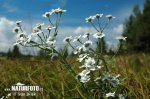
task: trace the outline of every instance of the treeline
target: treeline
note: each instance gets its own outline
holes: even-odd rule
[[[7,57],[9,59],[21,58],[32,57],[49,58],[57,59],[57,55],[53,54],[50,54],[50,52],[43,50],[39,50],[37,53],[37,55],[33,55],[29,54],[26,55],[22,54],[20,49],[19,46],[15,45],[17,46],[15,46],[11,49],[9,49],[7,53],[3,52],[0,52],[0,56],[3,57]],[[72,56],[68,54],[70,53],[69,52],[67,48],[63,48],[58,50],[64,57]]]
[[[2,54],[0,55],[5,56],[9,59],[19,58],[28,57],[33,56],[31,55],[26,55],[22,54],[18,46],[16,44],[11,51],[11,49],[9,49],[7,53]]]
[[[135,5],[134,10],[133,8],[133,12],[130,16],[125,22],[124,25],[124,29],[123,36],[126,36],[127,38],[127,39],[126,43],[123,44],[122,49],[122,50],[125,49],[128,51],[133,52],[150,52],[150,0],[145,0],[145,2],[143,10],[141,11],[138,5]]]

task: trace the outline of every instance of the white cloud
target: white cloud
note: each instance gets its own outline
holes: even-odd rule
[[[75,33],[82,33],[82,34],[87,32],[91,32],[95,31],[93,27],[82,27],[80,26],[75,29]]]
[[[123,31],[123,24],[120,24],[111,28],[107,29],[106,29],[105,33],[106,31],[106,42],[109,49],[112,48],[116,48],[119,42],[116,38],[117,37],[121,35],[122,35]]]
[[[9,12],[14,12],[18,11],[18,8],[9,4],[10,3],[5,2],[2,6],[4,8]]]
[[[14,34],[12,33],[12,29],[15,23],[16,22],[6,19],[8,18],[2,17],[0,19],[0,36],[1,40],[0,38],[0,44],[1,48],[0,51],[7,51],[7,49],[11,46],[13,42],[12,42],[14,39]]]
[[[113,28],[113,32],[117,34],[121,34],[123,31],[123,24],[119,24],[119,25]]]

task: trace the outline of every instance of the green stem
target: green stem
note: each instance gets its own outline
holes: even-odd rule
[[[101,31],[100,19],[98,17],[98,23],[100,31]]]
[[[92,22],[90,22],[93,27],[94,27],[97,32],[99,32],[99,31],[96,27]]]

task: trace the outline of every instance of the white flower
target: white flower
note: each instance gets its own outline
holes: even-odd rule
[[[71,35],[70,37],[66,37],[64,40],[64,42],[68,42],[67,43],[71,41],[72,39]]]
[[[93,66],[96,62],[94,58],[88,57],[88,59],[85,59],[85,64],[84,62],[85,67],[89,67]]]
[[[76,54],[80,53],[83,48],[82,46],[77,46],[73,52],[75,54]]]
[[[79,82],[85,83],[89,81],[90,80],[90,76],[88,74],[91,72],[88,70],[83,70],[82,72],[78,74],[76,78],[77,78],[81,81]]]
[[[109,97],[114,97],[115,96],[115,92],[112,93],[110,92],[106,94],[107,99]]]
[[[102,14],[97,14],[94,16],[98,19],[102,17],[104,15]]]
[[[120,37],[116,37],[116,39],[126,41],[127,37],[119,36]]]
[[[88,57],[88,54],[80,54],[78,59],[76,59],[80,62],[81,62],[86,58]]]
[[[30,42],[31,38],[31,35],[27,36],[26,37],[26,33],[20,33],[22,34],[18,34],[17,37],[16,43],[13,45],[23,44],[24,45],[29,42]]]
[[[83,70],[82,72],[78,74],[78,75],[82,76],[87,75],[91,72],[88,70]]]
[[[102,38],[106,35],[104,33],[98,32],[94,34],[93,37],[96,38]]]
[[[79,41],[81,37],[81,35],[77,36],[73,39],[73,42]]]
[[[92,22],[95,18],[95,16],[90,16],[84,20],[86,20],[86,22]]]
[[[39,29],[40,31],[41,29],[44,24],[45,23],[39,23],[37,24],[36,24],[35,28]]]
[[[57,27],[48,26],[46,29],[49,31],[51,31],[51,30],[56,28]]]
[[[99,69],[100,69],[104,66],[96,66],[98,70]]]
[[[26,85],[24,84],[23,84],[19,82],[16,84],[14,85],[21,86]]]
[[[23,21],[16,21],[16,25],[20,26],[20,23]]]
[[[110,79],[110,83],[114,86],[121,84],[120,83],[119,79],[115,77],[112,77],[111,81]]]
[[[46,18],[48,18],[54,13],[52,12],[45,12],[42,16]]]
[[[59,8],[55,9],[52,9],[52,13],[53,12],[57,14],[61,14],[67,11],[65,10],[63,10]]]
[[[12,31],[14,33],[19,33],[20,32],[20,28],[18,27],[14,27]]]
[[[109,21],[114,18],[117,18],[115,17],[110,14],[105,16],[107,17]]]
[[[43,25],[45,24],[43,23],[41,24],[35,24],[37,25],[33,28],[33,32],[32,35],[36,35],[42,33],[44,31],[41,30]]]
[[[89,81],[90,80],[90,76],[88,75],[83,75],[85,76],[81,76],[80,82],[85,83]]]
[[[91,33],[86,33],[81,37],[85,38],[89,38],[90,34]]]
[[[120,84],[120,83],[119,79],[112,75],[108,73],[106,73],[102,79],[102,81],[107,81],[105,80],[110,81],[108,82],[114,86],[114,87]]]
[[[46,43],[52,45],[56,42],[56,39],[53,37],[49,36],[47,39]]]
[[[89,40],[85,42],[83,46],[83,50],[85,51],[89,50],[90,46],[92,45],[92,41]]]
[[[118,78],[122,75],[119,74],[115,76],[117,77],[115,78]]]
[[[25,33],[20,33],[22,34],[18,34],[17,37],[16,43],[14,45],[22,44],[25,45],[27,41],[27,38]]]

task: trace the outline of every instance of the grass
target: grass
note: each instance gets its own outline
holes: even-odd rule
[[[21,99],[72,99],[85,98],[85,92],[76,85],[77,84],[75,79],[63,68],[60,62],[56,60],[52,61],[45,59],[37,58],[33,57],[29,59],[15,59],[11,60],[1,56],[0,61],[0,97],[7,94],[9,92],[5,92],[4,89],[10,87],[10,86],[19,82],[23,83],[27,85],[38,85],[43,87],[43,92],[37,93],[37,96],[25,98],[25,97]],[[113,59],[113,61],[109,61],[110,57],[108,57],[108,65],[111,69],[112,72],[121,74],[121,78],[124,78],[123,81],[122,85],[125,85],[122,88],[126,89],[128,98],[131,99],[149,99],[150,95],[150,55],[148,54],[143,54],[139,53],[141,54],[122,55],[118,56]],[[71,57],[73,58],[68,58],[68,61],[73,64],[73,68],[78,69],[79,64],[75,62],[74,63],[75,57]],[[95,98],[92,99],[97,99],[95,95]],[[12,99],[12,97],[9,98]]]

